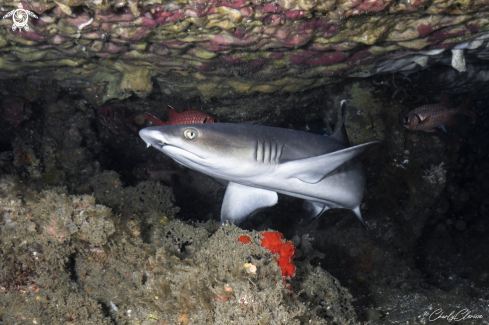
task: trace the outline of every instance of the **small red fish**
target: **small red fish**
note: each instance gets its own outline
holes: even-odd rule
[[[123,132],[124,126],[126,122],[124,110],[124,106],[107,105],[99,110],[98,115],[99,113],[99,118],[101,122],[104,126],[112,131],[117,134],[122,134]]]
[[[132,116],[126,119],[126,125],[130,128],[136,133],[138,133],[140,129],[147,127],[152,126],[154,125],[151,119],[155,119],[159,121],[156,117],[153,116],[148,113],[137,113]]]
[[[104,126],[117,134],[123,134],[124,124],[137,133],[140,129],[151,126],[157,126],[183,124],[217,123],[220,122],[208,114],[195,110],[190,110],[179,113],[169,106],[167,106],[168,113],[169,115],[168,122],[164,122],[149,113],[137,113],[128,118],[125,119],[124,106],[107,105],[99,110],[99,119]]]
[[[31,104],[18,97],[8,96],[4,97],[0,96],[0,124],[2,125],[6,124],[9,128],[14,127],[18,125],[23,121],[27,120],[32,116]]]
[[[403,126],[412,131],[417,131],[434,132],[436,128],[442,125],[458,125],[453,119],[453,115],[461,114],[469,116],[475,116],[474,113],[465,108],[470,100],[470,95],[458,108],[449,108],[447,104],[448,100],[448,96],[445,96],[440,103],[436,104],[423,105],[413,110],[406,115],[403,120]]]
[[[156,126],[166,125],[189,124],[214,123],[219,123],[219,121],[215,119],[211,116],[205,113],[195,110],[189,110],[179,113],[170,106],[167,106],[167,110],[169,115],[168,122],[163,122],[151,115],[147,113],[144,115]]]

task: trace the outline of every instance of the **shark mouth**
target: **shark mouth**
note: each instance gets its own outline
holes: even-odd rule
[[[143,140],[144,140],[148,147],[152,146],[156,149],[162,152],[170,157],[180,164],[192,169],[200,170],[203,168],[208,167],[209,161],[203,157],[189,151],[185,149],[180,146],[176,146],[170,143],[164,133],[158,130],[151,128],[148,128],[140,130],[139,134]]]
[[[172,145],[166,144],[162,145],[160,150],[163,152],[176,160],[180,161],[184,160],[185,161],[193,162],[199,164],[199,163],[204,161],[205,159],[195,154],[181,148]]]
[[[148,129],[142,129],[139,133],[140,137],[144,140],[148,147],[152,146],[160,150],[166,145],[168,145],[168,141],[166,140],[161,132],[147,128]]]

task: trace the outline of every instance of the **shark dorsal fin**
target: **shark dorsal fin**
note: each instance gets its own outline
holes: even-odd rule
[[[342,113],[342,117],[340,122],[333,133],[333,134],[329,137],[334,139],[340,143],[345,146],[349,146],[349,140],[346,131],[345,124],[344,124],[346,116],[347,107],[346,100],[342,100],[340,104],[341,109]]]
[[[243,185],[231,182],[227,185],[221,209],[221,222],[227,221],[232,221],[237,224],[255,211],[259,209],[272,206],[276,204],[278,200],[278,196],[276,192],[268,190]]]
[[[365,151],[369,149],[378,143],[378,141],[366,143],[340,150],[330,153],[318,156],[295,160],[283,163],[279,167],[284,175],[289,178],[296,178],[307,183],[316,183],[320,181],[330,173],[348,161],[354,158]]]

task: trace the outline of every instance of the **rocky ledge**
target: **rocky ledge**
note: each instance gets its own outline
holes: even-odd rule
[[[462,1],[414,0],[298,0],[262,1],[142,0],[84,0],[1,2],[0,10],[0,59],[0,78],[11,78],[33,73],[42,78],[56,79],[71,87],[81,88],[95,105],[113,98],[123,99],[135,94],[144,98],[152,91],[155,79],[163,92],[184,97],[219,98],[240,94],[302,91],[330,83],[346,77],[365,77],[380,73],[416,71],[438,63],[449,65],[459,71],[465,71],[466,61],[479,61],[489,58],[488,42],[489,0]],[[13,31],[13,21],[28,11],[36,15],[26,16],[28,24]]]

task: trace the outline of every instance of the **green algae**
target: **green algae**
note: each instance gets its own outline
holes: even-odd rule
[[[382,113],[385,109],[382,104],[374,99],[371,94],[367,92],[360,87],[359,82],[352,85],[349,95],[350,95],[351,100],[348,105],[352,108],[347,116],[347,123],[345,123],[351,144],[358,144],[376,140],[380,140],[384,139],[385,133],[385,125],[382,117]]]

